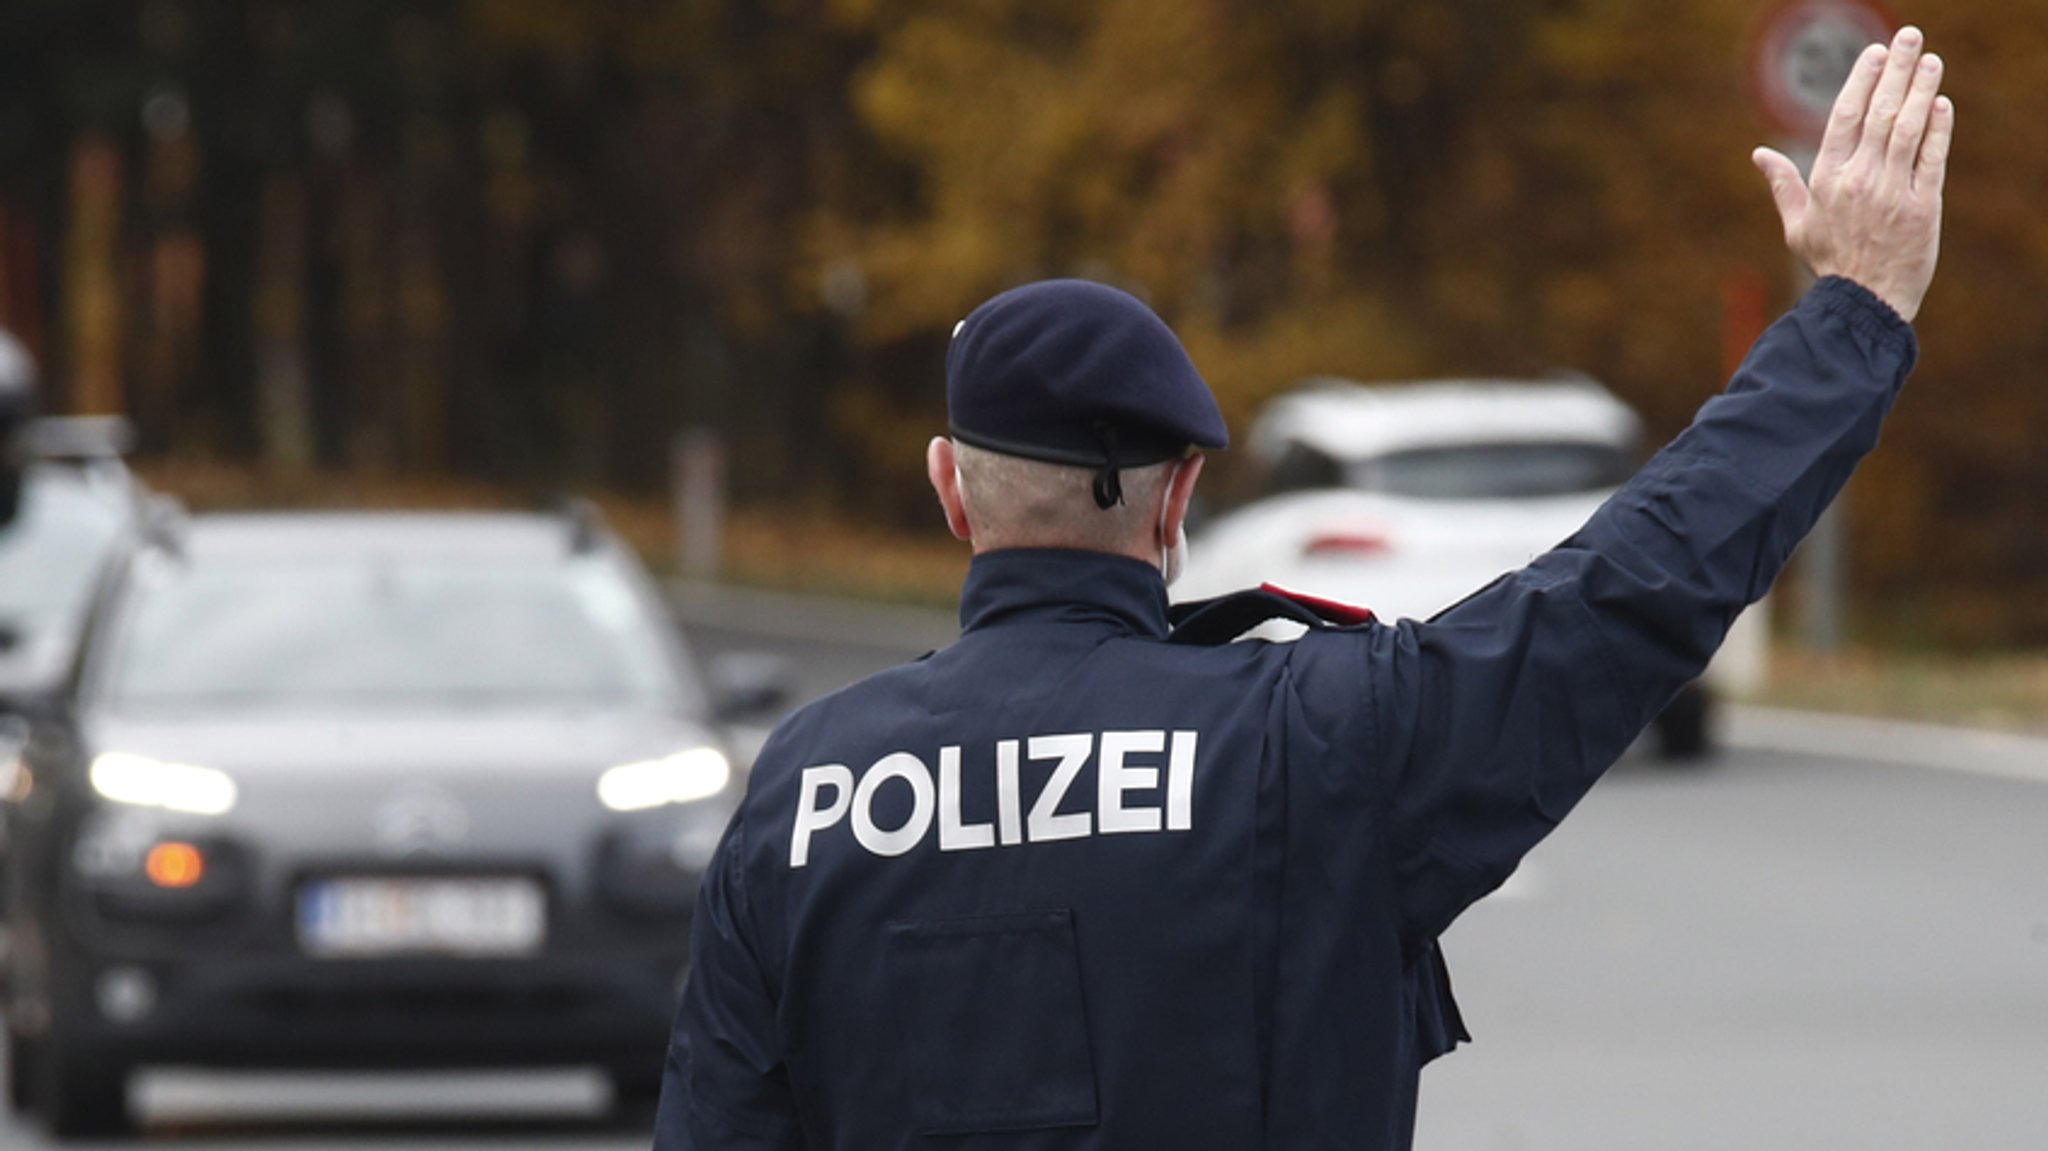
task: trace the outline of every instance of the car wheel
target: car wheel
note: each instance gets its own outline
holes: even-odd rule
[[[127,1067],[83,1052],[66,1052],[53,1045],[38,1060],[41,1081],[40,1108],[51,1133],[58,1138],[122,1135],[131,1132],[134,1127],[128,1110]]]
[[[1660,751],[1663,758],[1677,762],[1697,761],[1706,757],[1712,749],[1709,728],[1710,705],[1707,691],[1696,683],[1689,685],[1678,694],[1660,715],[1656,723]]]

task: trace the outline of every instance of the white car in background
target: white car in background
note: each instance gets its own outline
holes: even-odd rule
[[[1173,590],[1177,600],[1200,599],[1266,583],[1370,608],[1382,619],[1426,619],[1571,536],[1638,465],[1642,427],[1633,411],[1595,382],[1577,377],[1538,381],[1451,381],[1369,385],[1334,379],[1314,379],[1269,403],[1248,437],[1258,497],[1208,522],[1193,541],[1188,570]],[[1694,758],[1709,750],[1708,693],[1695,682],[1657,720],[1660,748],[1671,758]]]

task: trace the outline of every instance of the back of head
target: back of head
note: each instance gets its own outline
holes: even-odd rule
[[[1157,530],[1161,493],[1175,463],[1196,449],[1226,447],[1228,433],[1213,397],[1170,328],[1138,298],[1110,286],[1079,280],[1049,280],[1025,285],[992,297],[958,325],[946,360],[948,409],[963,497],[978,549],[1051,545],[1125,552]]]
[[[1159,463],[1121,471],[1122,501],[1100,508],[1093,492],[1100,469],[1057,464],[996,452],[962,442],[956,445],[955,455],[965,507],[978,545],[985,550],[1024,547],[1059,547],[1123,553],[1156,530],[1155,512],[1172,464]]]

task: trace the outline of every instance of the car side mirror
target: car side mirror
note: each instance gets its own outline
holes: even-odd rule
[[[733,652],[719,655],[709,661],[707,673],[714,714],[718,720],[727,721],[760,717],[783,707],[793,695],[791,674],[787,662],[780,657],[756,652]]]

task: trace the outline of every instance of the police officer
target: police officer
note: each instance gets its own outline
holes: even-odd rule
[[[1213,642],[1264,616],[1301,610],[1271,595],[1227,598],[1170,629],[1166,593],[1201,455],[1227,441],[1216,405],[1171,332],[1136,299],[1097,284],[1055,280],[999,294],[958,326],[946,364],[951,437],[930,444],[928,470],[950,527],[974,546],[957,644],[800,709],[772,735],[704,885],[658,1122],[657,1148],[1406,1148],[1421,1065],[1466,1038],[1435,941],[1457,914],[1501,883],[1713,652],[1737,612],[1757,599],[1867,449],[1917,353],[1910,322],[1932,275],[1953,109],[1935,95],[1941,68],[1910,28],[1856,65],[1808,183],[1777,153],[1759,152],[1794,249],[1822,278],[1761,340],[1727,391],[1570,540],[1426,624],[1337,616],[1291,643]]]

